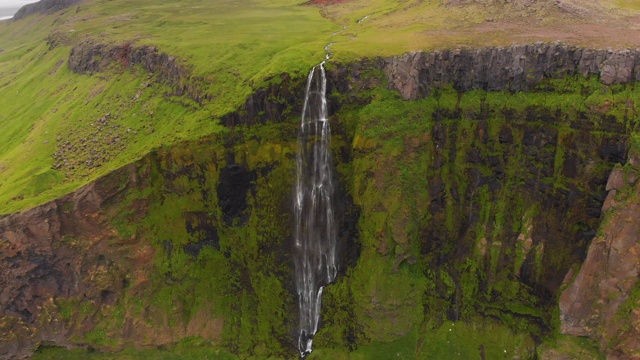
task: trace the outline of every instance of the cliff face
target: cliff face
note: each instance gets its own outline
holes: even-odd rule
[[[408,55],[329,67],[332,147],[341,186],[339,212],[342,269],[336,283],[327,287],[323,301],[323,322],[314,344],[330,358],[354,350],[441,359],[455,352],[463,358],[504,356],[503,350],[522,358],[535,356],[536,339],[554,330],[556,302],[566,273],[583,261],[600,224],[602,206],[635,211],[631,202],[623,206],[605,199],[607,180],[613,167],[626,161],[638,93],[633,87],[617,84],[632,81],[639,75],[636,52],[603,52],[541,44],[510,48]],[[117,350],[127,346],[161,346],[175,343],[188,336],[198,336],[242,356],[294,355],[295,293],[292,276],[290,208],[299,110],[304,80],[283,75],[279,85],[256,92],[239,110],[220,119],[228,129],[223,134],[153,152],[145,158],[59,200],[0,220],[2,290],[0,300],[3,335],[0,353],[5,357],[27,355],[40,345],[90,346],[101,350]],[[124,49],[86,43],[73,49],[69,63],[76,72],[112,71]],[[185,82],[189,73],[152,48],[127,50],[128,66],[142,66],[151,71],[166,71]],[[573,327],[580,327],[579,314],[562,308]],[[623,291],[633,293],[633,284],[625,279]],[[613,179],[608,188],[623,189]],[[184,94],[190,96],[190,85],[183,85]],[[610,286],[618,283],[602,278]]]
[[[640,357],[640,347],[637,340],[640,336],[640,324],[638,274],[640,263],[640,226],[637,219],[640,208],[638,204],[638,158],[633,158],[627,166],[614,169],[609,178],[607,185],[608,194],[603,208],[604,216],[598,234],[591,243],[586,259],[577,274],[571,272],[566,276],[570,284],[560,298],[561,332],[579,336],[588,336],[599,340],[602,348],[610,348],[608,359],[634,359]]]
[[[390,86],[400,92],[405,100],[415,99],[429,94],[432,88],[451,83],[458,91],[469,91],[475,89],[494,91],[505,90],[514,92],[531,90],[544,79],[578,75],[585,76],[598,75],[604,85],[629,83],[640,80],[640,53],[635,50],[616,51],[583,49],[559,44],[538,44],[516,46],[508,48],[488,48],[472,50],[451,50],[429,53],[410,53],[388,60],[385,69],[389,79]]]
[[[149,246],[134,239],[122,239],[108,223],[108,218],[102,208],[135,181],[135,166],[129,166],[60,199],[18,214],[7,216],[0,220],[0,261],[2,265],[0,300],[0,316],[3,320],[0,357],[17,357],[28,356],[33,352],[34,344],[44,341],[51,341],[61,345],[71,344],[70,338],[75,334],[91,330],[91,318],[98,307],[112,306],[127,283],[131,273],[149,268],[146,262],[154,253]],[[93,306],[80,322],[64,324],[61,320],[67,320],[80,299]],[[66,314],[60,314],[62,308],[66,309]]]
[[[80,74],[92,74],[114,68],[123,71],[132,66],[138,66],[147,71],[150,77],[154,75],[157,80],[171,87],[174,91],[171,95],[186,95],[199,104],[208,99],[201,90],[204,80],[191,76],[188,68],[183,64],[179,63],[178,59],[165,53],[160,53],[154,46],[134,46],[128,43],[119,45],[112,45],[101,43],[97,43],[91,40],[85,40],[75,45],[71,50],[68,61],[69,68],[74,72]],[[63,35],[57,34],[49,37],[48,42],[51,48],[65,42]]]

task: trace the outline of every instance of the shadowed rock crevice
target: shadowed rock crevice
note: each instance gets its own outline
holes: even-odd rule
[[[217,187],[218,201],[223,214],[223,219],[227,226],[238,225],[244,225],[248,219],[249,214],[244,213],[247,209],[247,195],[251,189],[255,188],[256,174],[240,164],[230,164],[220,170],[220,179]]]
[[[195,241],[183,246],[184,251],[189,254],[197,257],[202,249],[207,246],[220,250],[218,230],[213,217],[209,214],[202,212],[185,212],[183,215],[185,219],[186,228],[187,232]]]

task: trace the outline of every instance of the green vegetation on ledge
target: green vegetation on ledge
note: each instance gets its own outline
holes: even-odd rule
[[[282,72],[303,78],[309,68],[321,60],[330,34],[338,29],[336,25],[321,17],[317,8],[301,6],[291,1],[267,2],[256,1],[212,2],[196,0],[186,2],[146,1],[131,3],[116,1],[87,1],[61,14],[31,16],[23,20],[0,22],[0,72],[3,80],[0,86],[0,178],[0,213],[16,212],[59,197],[115,169],[141,158],[153,148],[186,140],[191,140],[222,131],[217,119],[239,107],[252,92],[278,80]],[[108,71],[90,76],[74,74],[68,67],[67,60],[71,47],[86,38],[98,43],[139,46],[148,44],[156,46],[161,52],[178,57],[178,63],[189,71],[192,78],[202,79],[210,87],[200,90],[212,100],[199,105],[182,96],[170,96],[172,90],[163,85],[159,74],[149,74],[139,66],[126,68],[115,64]],[[108,124],[102,123],[108,113]]]

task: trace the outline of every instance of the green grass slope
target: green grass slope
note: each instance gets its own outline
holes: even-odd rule
[[[104,1],[88,2],[56,15],[30,17],[24,20],[0,23],[0,117],[0,213],[14,212],[51,200],[140,157],[155,147],[222,131],[216,119],[238,107],[254,89],[264,86],[273,76],[284,72],[303,76],[311,66],[323,58],[328,36],[339,27],[320,16],[317,8],[298,6],[295,2],[219,1],[199,1]],[[92,76],[75,74],[69,70],[66,61],[72,45],[87,38],[103,43],[143,45],[152,43],[163,52],[176,56],[194,77],[202,78],[209,86],[206,91],[213,100],[200,106],[187,99],[164,95],[169,91],[141,69],[124,71],[116,66],[110,71]],[[51,33],[65,45],[50,49],[46,39]],[[66,171],[56,170],[63,161],[67,161]],[[108,123],[101,122],[107,113]]]

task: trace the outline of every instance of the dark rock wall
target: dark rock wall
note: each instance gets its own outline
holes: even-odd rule
[[[636,50],[622,50],[618,51],[585,49],[559,44],[538,44],[496,48],[446,50],[429,53],[415,52],[392,58],[386,60],[385,72],[388,77],[390,87],[399,91],[405,100],[414,99],[429,94],[433,87],[451,84],[459,91],[468,91],[474,89],[494,91],[502,90],[513,91],[528,91],[545,79],[577,75],[585,76],[598,75],[604,84],[614,84],[631,83],[640,80],[640,53]]]

